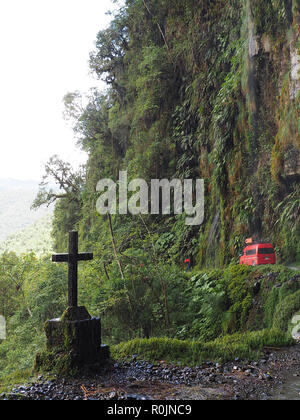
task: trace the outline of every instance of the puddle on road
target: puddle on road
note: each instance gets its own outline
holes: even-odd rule
[[[285,379],[284,383],[273,396],[271,400],[300,400],[300,376],[294,377],[296,376],[290,376]]]
[[[300,400],[300,370],[296,369],[293,374],[290,373],[289,375],[285,376],[283,385],[279,388],[272,398],[274,400]],[[291,320],[291,324],[292,328],[291,333],[292,337],[299,342],[300,338],[300,313],[296,313]]]

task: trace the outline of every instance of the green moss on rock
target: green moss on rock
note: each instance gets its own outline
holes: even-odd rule
[[[36,356],[35,367],[35,371],[41,371],[52,372],[64,376],[72,376],[89,366],[98,366],[109,360],[109,347],[101,345],[101,323],[100,319],[92,319],[85,308],[68,308],[60,319],[51,320],[46,322],[44,326],[47,339],[46,350],[40,353]]]

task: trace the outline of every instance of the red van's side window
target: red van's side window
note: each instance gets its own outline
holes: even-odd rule
[[[258,254],[274,254],[274,249],[272,248],[259,248],[258,250]]]

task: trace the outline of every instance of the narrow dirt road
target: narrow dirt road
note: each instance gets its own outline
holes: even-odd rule
[[[238,360],[234,362],[221,365],[217,363],[207,363],[193,368],[168,365],[162,362],[155,364],[137,360],[133,357],[131,362],[113,364],[96,375],[66,380],[53,379],[49,380],[41,376],[38,381],[14,388],[10,394],[2,395],[1,399],[58,400],[263,400],[286,399],[300,399],[300,345],[281,350],[266,348],[263,356],[260,360],[242,362]]]

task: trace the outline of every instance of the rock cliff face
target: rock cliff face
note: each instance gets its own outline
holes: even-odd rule
[[[164,255],[180,261],[183,255],[190,255],[198,266],[224,265],[240,254],[246,236],[254,235],[274,242],[281,261],[300,259],[299,196],[300,167],[299,158],[300,136],[299,114],[300,76],[300,7],[299,0],[168,0],[128,0],[107,31],[99,32],[95,50],[91,55],[91,67],[98,77],[104,77],[110,86],[109,96],[94,94],[88,107],[77,118],[76,133],[81,135],[80,142],[90,157],[88,163],[87,190],[94,192],[98,179],[109,176],[115,178],[120,169],[128,169],[130,178],[142,178],[148,180],[160,178],[201,178],[205,180],[206,190],[205,221],[200,227],[188,229],[177,219],[153,219],[146,220],[158,234],[163,235]],[[79,215],[83,239],[97,242],[99,230],[105,231],[104,224],[94,217],[94,204],[84,203],[84,210],[91,215],[83,218]],[[71,113],[78,108],[75,95],[67,104]],[[60,230],[62,224],[66,226],[71,222],[60,217]],[[120,231],[120,240],[126,249],[126,239]],[[87,225],[93,226],[94,235],[86,229]],[[128,232],[136,227],[128,222]]]
[[[273,240],[282,259],[298,258],[300,250],[298,221],[299,213],[296,203],[300,196],[299,186],[300,178],[300,142],[299,109],[300,74],[300,26],[299,21],[300,1],[279,1],[261,2],[254,0],[247,0],[239,10],[241,42],[245,45],[245,53],[240,55],[239,68],[240,96],[235,98],[236,109],[232,123],[230,136],[233,136],[233,144],[225,152],[225,164],[222,169],[227,184],[219,192],[222,200],[215,200],[214,210],[207,213],[211,220],[203,239],[208,239],[208,246],[203,252],[203,262],[209,265],[211,261],[218,261],[222,264],[229,255],[235,255],[240,244],[241,235],[252,235]],[[216,224],[219,219],[218,228],[216,233]],[[287,218],[281,217],[284,213]]]

